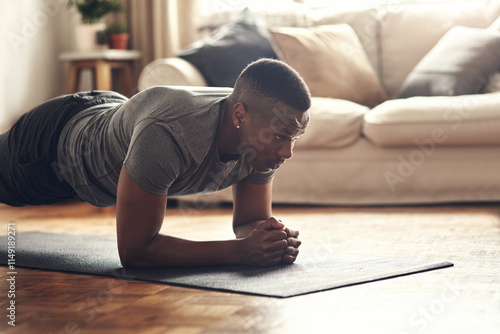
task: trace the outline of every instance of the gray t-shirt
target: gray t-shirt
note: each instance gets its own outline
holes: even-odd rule
[[[76,115],[64,128],[58,146],[58,165],[62,176],[70,184],[81,199],[99,206],[107,206],[116,204],[116,192],[119,175],[123,164],[135,183],[148,192],[158,195],[178,196],[214,192],[230,186],[242,180],[262,184],[270,182],[275,172],[259,173],[254,171],[244,156],[228,162],[220,162],[218,150],[218,134],[223,118],[227,94],[207,93],[196,93],[159,86],[142,91],[123,104],[109,104],[92,107]]]

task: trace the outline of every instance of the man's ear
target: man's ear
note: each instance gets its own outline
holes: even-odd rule
[[[246,119],[247,117],[247,112],[245,106],[240,102],[239,102],[234,105],[232,116],[233,123],[235,127],[237,127],[241,126]]]

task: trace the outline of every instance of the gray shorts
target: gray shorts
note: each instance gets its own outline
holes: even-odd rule
[[[40,105],[21,117],[10,130],[0,135],[0,202],[13,206],[49,204],[70,199],[77,198],[72,188],[61,176],[57,167],[57,148],[60,135],[64,127],[73,116],[92,106],[105,103],[123,103],[128,99],[119,93],[104,91],[91,91],[62,96],[50,100]]]

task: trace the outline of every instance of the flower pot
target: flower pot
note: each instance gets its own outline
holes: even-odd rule
[[[85,51],[94,50],[98,48],[97,39],[97,32],[106,28],[106,23],[95,23],[93,24],[81,24],[76,26],[74,31],[75,33],[75,37],[76,49],[79,51]]]
[[[128,45],[129,35],[128,33],[120,33],[118,34],[110,34],[108,37],[108,44],[110,49],[120,49],[124,50],[127,49]]]

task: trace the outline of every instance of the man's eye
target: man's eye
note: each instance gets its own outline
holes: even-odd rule
[[[286,136],[275,134],[275,138],[278,140],[283,140],[285,137]]]

